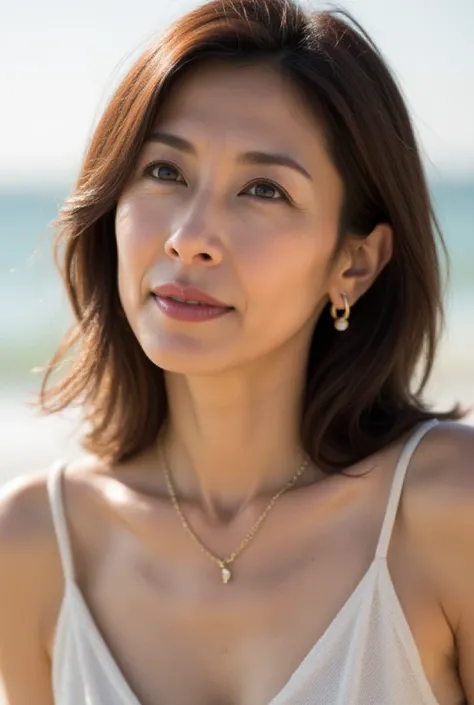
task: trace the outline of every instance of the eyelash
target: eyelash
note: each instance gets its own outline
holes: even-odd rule
[[[248,185],[247,189],[256,185],[263,184],[269,185],[279,191],[282,197],[280,198],[260,198],[257,196],[252,196],[262,201],[285,202],[291,202],[291,199],[285,190],[280,186],[271,180],[267,179],[258,179],[260,180],[255,180]],[[157,181],[162,181],[167,182],[167,180],[162,180],[153,176],[152,173],[157,167],[165,166],[175,170],[181,173],[180,169],[177,166],[170,162],[156,161],[147,165],[144,169],[144,174]],[[178,181],[174,182],[170,181],[170,183],[183,183]]]

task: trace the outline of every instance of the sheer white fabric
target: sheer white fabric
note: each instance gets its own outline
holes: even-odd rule
[[[286,684],[268,705],[439,705],[426,678],[415,642],[398,599],[387,567],[386,556],[408,464],[420,440],[438,421],[434,420],[419,426],[408,440],[397,464],[375,557],[365,575],[323,635],[308,653]],[[53,659],[53,688],[55,705],[141,705],[113,658],[74,579],[72,556],[62,498],[62,462],[52,467],[48,477],[48,490],[65,579],[65,591],[58,620]]]

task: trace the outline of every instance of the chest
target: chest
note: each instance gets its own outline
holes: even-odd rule
[[[301,674],[305,659],[313,653],[315,666],[318,647],[337,625],[352,629],[351,620],[370,598],[373,587],[368,569],[371,565],[378,536],[379,516],[373,518],[353,515],[333,523],[325,521],[324,528],[303,536],[296,532],[293,540],[275,535],[262,538],[261,548],[244,553],[233,566],[233,576],[228,585],[223,585],[218,567],[197,551],[181,547],[178,560],[172,560],[166,552],[150,550],[150,545],[129,535],[116,534],[99,563],[87,571],[88,580],[82,580],[82,591],[95,624],[124,678],[143,705],[157,705],[171,702],[177,705],[267,705],[286,689],[290,678]],[[425,674],[442,705],[456,703],[452,672],[443,656],[453,648],[438,606],[402,539],[395,534],[390,559],[390,569],[400,603],[422,661]],[[328,646],[318,662],[323,663],[328,654]],[[275,545],[285,546],[281,552],[274,550]],[[168,537],[169,544],[174,545],[173,537]]]

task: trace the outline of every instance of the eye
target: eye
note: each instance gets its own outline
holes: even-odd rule
[[[260,200],[277,201],[290,201],[288,194],[280,187],[271,181],[263,180],[252,183],[249,188],[259,190],[256,194],[251,194]],[[280,194],[280,196],[275,197],[275,194]]]
[[[173,164],[166,162],[153,162],[145,167],[144,174],[157,181],[166,181],[168,182],[183,183],[173,178],[173,172],[180,174],[179,169]]]
[[[249,185],[246,189],[259,189],[257,192],[251,195],[260,200],[288,202],[291,200],[286,191],[269,180],[258,180]],[[173,172],[178,175],[182,172],[176,166],[168,162],[152,162],[145,167],[144,174],[156,181],[163,181],[173,183],[184,183],[184,179],[180,181],[173,177]]]

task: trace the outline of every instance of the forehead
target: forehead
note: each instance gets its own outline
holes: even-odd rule
[[[225,63],[209,62],[204,65],[193,67],[182,77],[178,77],[166,98],[155,123],[155,128],[172,127],[207,138],[209,143],[215,144],[219,140],[225,140],[227,145],[241,140],[248,146],[285,150],[301,158],[327,159],[323,130],[298,90],[275,69],[266,65],[240,66]]]

